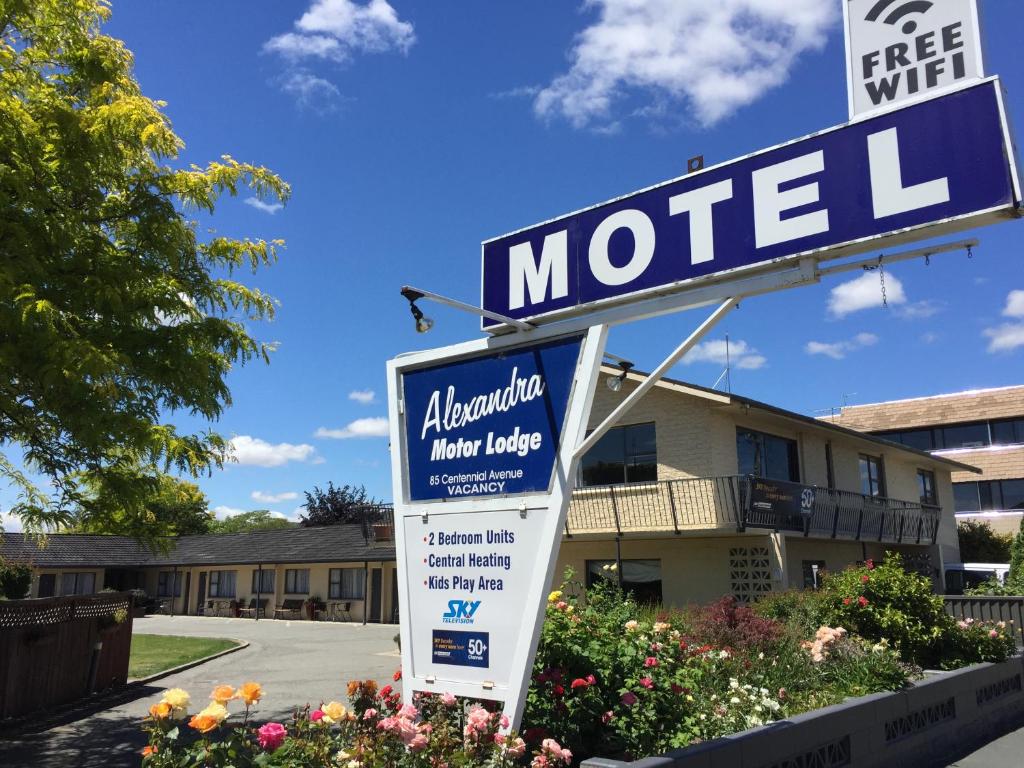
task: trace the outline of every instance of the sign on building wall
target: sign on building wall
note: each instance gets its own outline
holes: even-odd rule
[[[780,530],[804,531],[814,511],[817,489],[811,486],[765,478],[751,477],[749,481],[747,501],[744,520],[744,526]]]
[[[1014,212],[1020,197],[998,81],[994,79],[935,98],[766,150],[484,243],[482,254],[482,299],[484,308],[517,319],[542,318],[550,320],[683,290],[701,282],[729,280],[745,273],[768,270],[809,255],[831,258],[977,226]],[[498,324],[485,319],[485,329]]]
[[[977,0],[845,0],[845,20],[847,51],[847,69],[851,119],[855,117],[984,77]]]
[[[408,372],[403,379],[409,476],[409,496],[411,501],[493,496],[548,491],[583,336],[573,337]]]
[[[513,722],[521,715],[544,610],[544,597],[552,579],[574,473],[573,451],[584,436],[607,333],[602,326],[583,334],[556,337],[538,330],[527,344],[510,338],[486,339],[446,349],[403,356],[389,362],[389,389],[404,685],[406,692],[423,691],[502,701]]]

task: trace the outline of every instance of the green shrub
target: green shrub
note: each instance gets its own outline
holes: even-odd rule
[[[824,622],[821,600],[818,592],[807,590],[791,590],[782,592],[775,592],[765,596],[755,605],[754,611],[763,617],[772,619],[785,625],[803,637],[810,637]]]
[[[1011,555],[1011,545],[1014,538],[1012,534],[997,534],[986,521],[967,520],[958,523],[957,528],[960,552],[962,562],[1006,563],[1010,561]]]
[[[25,598],[31,589],[32,570],[29,565],[17,562],[0,560],[0,596],[6,599],[16,600]]]
[[[830,625],[843,627],[873,642],[889,642],[905,662],[932,668],[951,668],[982,661],[1004,661],[1013,650],[1013,641],[1005,626],[981,623],[961,627],[945,610],[942,597],[932,593],[931,581],[927,577],[905,571],[900,554],[888,552],[885,561],[877,566],[870,560],[864,565],[828,575],[821,591],[823,616]]]

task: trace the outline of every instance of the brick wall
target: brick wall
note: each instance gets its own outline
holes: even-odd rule
[[[844,407],[835,417],[822,417],[826,421],[861,431],[874,431],[900,429],[1024,416],[1024,385],[1003,388],[973,391],[883,403]]]

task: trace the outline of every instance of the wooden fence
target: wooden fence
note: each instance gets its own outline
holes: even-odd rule
[[[946,611],[958,619],[971,618],[975,620],[1013,622],[1013,628],[1018,647],[1024,647],[1024,596],[957,596],[945,595],[944,599]]]
[[[0,719],[20,716],[70,703],[99,691],[126,684],[132,631],[132,598],[129,592],[0,602]]]

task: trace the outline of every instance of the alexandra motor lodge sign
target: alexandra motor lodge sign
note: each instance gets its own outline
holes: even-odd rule
[[[930,227],[935,234],[976,226],[1015,213],[1020,196],[997,78],[948,94],[781,145],[484,243],[482,255],[482,299],[484,308],[516,319],[577,314],[593,307],[676,291],[701,281],[764,267],[771,262],[827,252],[829,258],[880,246],[888,235],[910,240],[928,235],[914,230]]]

